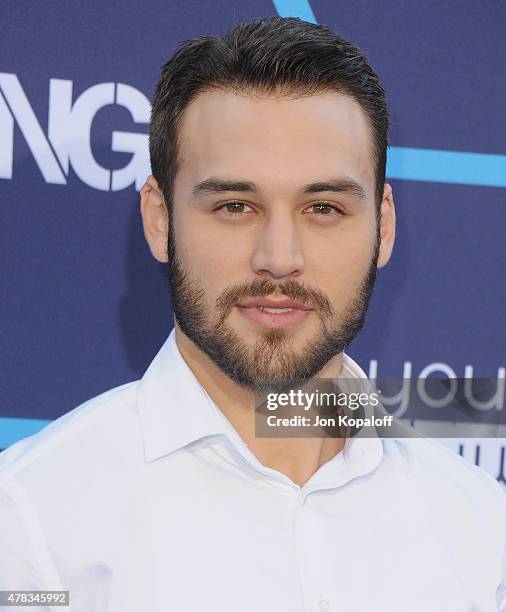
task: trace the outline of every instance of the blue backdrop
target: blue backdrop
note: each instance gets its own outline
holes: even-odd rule
[[[130,0],[80,3],[54,0],[49,5],[23,0],[4,0],[1,5],[0,72],[0,281],[1,361],[0,449],[104,390],[140,377],[172,328],[165,268],[153,260],[143,237],[137,193],[148,173],[147,134],[149,104],[161,67],[182,40],[203,35],[221,35],[239,20],[280,13],[323,23],[362,47],[383,80],[394,116],[387,173],[393,185],[398,217],[398,238],[391,263],[381,271],[366,327],[349,351],[365,370],[387,376],[418,375],[422,369],[449,368],[460,377],[470,365],[477,376],[504,377],[506,334],[504,319],[506,244],[506,125],[505,116],[506,5],[499,1],[422,2],[390,1],[275,1],[167,2]],[[500,476],[504,459],[504,440],[490,441],[482,453],[476,441],[456,441],[456,450]]]

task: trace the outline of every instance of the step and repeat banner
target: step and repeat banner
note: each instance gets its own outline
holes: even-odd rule
[[[387,175],[393,186],[398,218],[397,240],[391,263],[380,271],[366,326],[348,351],[370,377],[414,378],[435,376],[452,378],[481,377],[492,381],[503,398],[506,360],[506,121],[504,112],[506,96],[506,5],[499,1],[427,2],[340,0],[186,2],[124,0],[115,2],[53,0],[50,4],[4,0],[0,6],[0,227],[0,448],[6,447],[92,397],[112,387],[140,378],[170,331],[172,318],[165,268],[151,257],[142,232],[138,191],[150,171],[147,144],[150,102],[161,66],[183,40],[204,35],[222,35],[238,21],[273,14],[298,17],[328,26],[363,49],[385,85],[393,118]],[[451,436],[441,441],[504,483],[506,439],[477,429],[468,437]],[[482,410],[498,410],[498,403],[491,401]],[[401,407],[396,416],[411,418]]]

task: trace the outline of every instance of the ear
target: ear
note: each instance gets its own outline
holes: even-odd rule
[[[387,264],[390,259],[395,240],[396,217],[392,189],[390,185],[385,182],[383,197],[380,210],[380,233],[381,241],[377,266],[379,268]]]
[[[155,178],[150,175],[143,186],[140,191],[140,207],[142,218],[144,234],[152,255],[160,262],[168,262],[167,248],[168,232],[168,212],[165,204],[164,197]]]

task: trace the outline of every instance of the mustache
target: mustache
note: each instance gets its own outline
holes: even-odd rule
[[[248,297],[264,297],[278,292],[288,298],[302,302],[309,305],[316,306],[324,317],[329,317],[335,313],[331,303],[324,293],[317,289],[309,287],[293,279],[288,279],[280,283],[274,283],[270,278],[263,278],[244,283],[227,289],[220,295],[216,301],[216,306],[221,315],[220,320],[223,321],[238,301]]]

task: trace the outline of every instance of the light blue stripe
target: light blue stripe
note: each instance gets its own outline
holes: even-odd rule
[[[308,22],[317,23],[311,7],[308,0],[273,0],[273,3],[278,14],[282,17],[297,17]]]
[[[27,437],[36,433],[51,422],[51,420],[22,418],[0,417],[0,449],[6,448],[15,442],[23,438]]]
[[[506,155],[461,152],[400,147],[391,147],[388,152],[387,173],[388,178],[397,179],[473,185],[500,187],[506,187]]]

